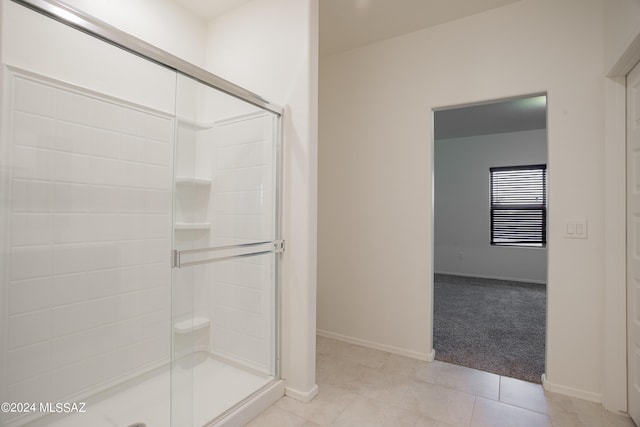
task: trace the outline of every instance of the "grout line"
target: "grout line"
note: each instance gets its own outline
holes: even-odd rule
[[[474,402],[470,420],[469,421],[468,425],[469,427],[472,425],[476,411],[476,406],[478,401],[477,396],[474,395]]]

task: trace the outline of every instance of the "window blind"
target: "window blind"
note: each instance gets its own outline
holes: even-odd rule
[[[547,211],[546,176],[546,165],[529,165],[525,166],[505,167],[490,168],[491,184],[491,244],[499,245],[543,246],[546,242],[546,215]]]

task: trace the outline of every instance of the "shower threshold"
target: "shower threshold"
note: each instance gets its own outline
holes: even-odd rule
[[[158,369],[156,374],[145,378],[129,386],[105,394],[100,400],[88,399],[85,412],[56,418],[48,417],[26,425],[36,427],[124,427],[142,425],[157,427],[171,427],[171,417],[174,425],[200,427],[208,425],[214,420],[257,391],[274,381],[274,377],[258,374],[226,363],[207,353],[198,353],[198,360],[192,367],[187,363],[174,364],[173,374],[168,366]],[[173,382],[173,393],[169,392],[170,383]]]

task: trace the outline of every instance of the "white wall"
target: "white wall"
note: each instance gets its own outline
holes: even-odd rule
[[[320,173],[318,328],[330,333],[376,344],[425,358],[432,349],[432,175],[431,110],[435,108],[538,92],[548,92],[548,127],[549,203],[551,215],[549,223],[547,388],[595,400],[601,400],[603,351],[603,162],[603,2],[598,0],[525,0],[502,8],[340,54],[321,58],[321,114]],[[564,220],[578,217],[589,221],[589,240],[570,240],[561,238]]]
[[[207,68],[214,73],[261,95],[274,102],[287,107],[284,122],[284,226],[283,235],[287,242],[283,258],[284,267],[282,285],[283,302],[282,315],[282,346],[283,376],[287,382],[287,394],[306,401],[316,394],[315,377],[316,280],[317,156],[317,82],[318,0],[255,0],[209,23],[208,29]]]
[[[194,15],[172,0],[63,0],[66,4],[105,22],[172,54],[201,67],[204,67],[206,36],[206,23],[204,19]]]
[[[490,197],[489,168],[494,167],[547,163],[546,130],[531,131],[436,140],[434,150],[435,194],[434,213],[434,272],[542,283],[546,283],[547,265],[547,248],[496,246],[490,245]]]

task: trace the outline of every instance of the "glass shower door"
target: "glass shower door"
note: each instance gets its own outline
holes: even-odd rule
[[[172,349],[172,425],[200,426],[222,416],[240,402],[277,378],[277,284],[278,254],[283,249],[279,239],[278,212],[279,116],[184,76],[178,74],[174,186]]]
[[[0,425],[10,427],[28,425],[59,427],[91,426],[96,427],[139,425],[168,426],[170,383],[166,368],[170,355],[170,295],[171,205],[173,157],[175,73],[40,14],[15,2],[2,2],[2,127],[0,148],[0,402],[14,402],[16,410],[0,413]]]

